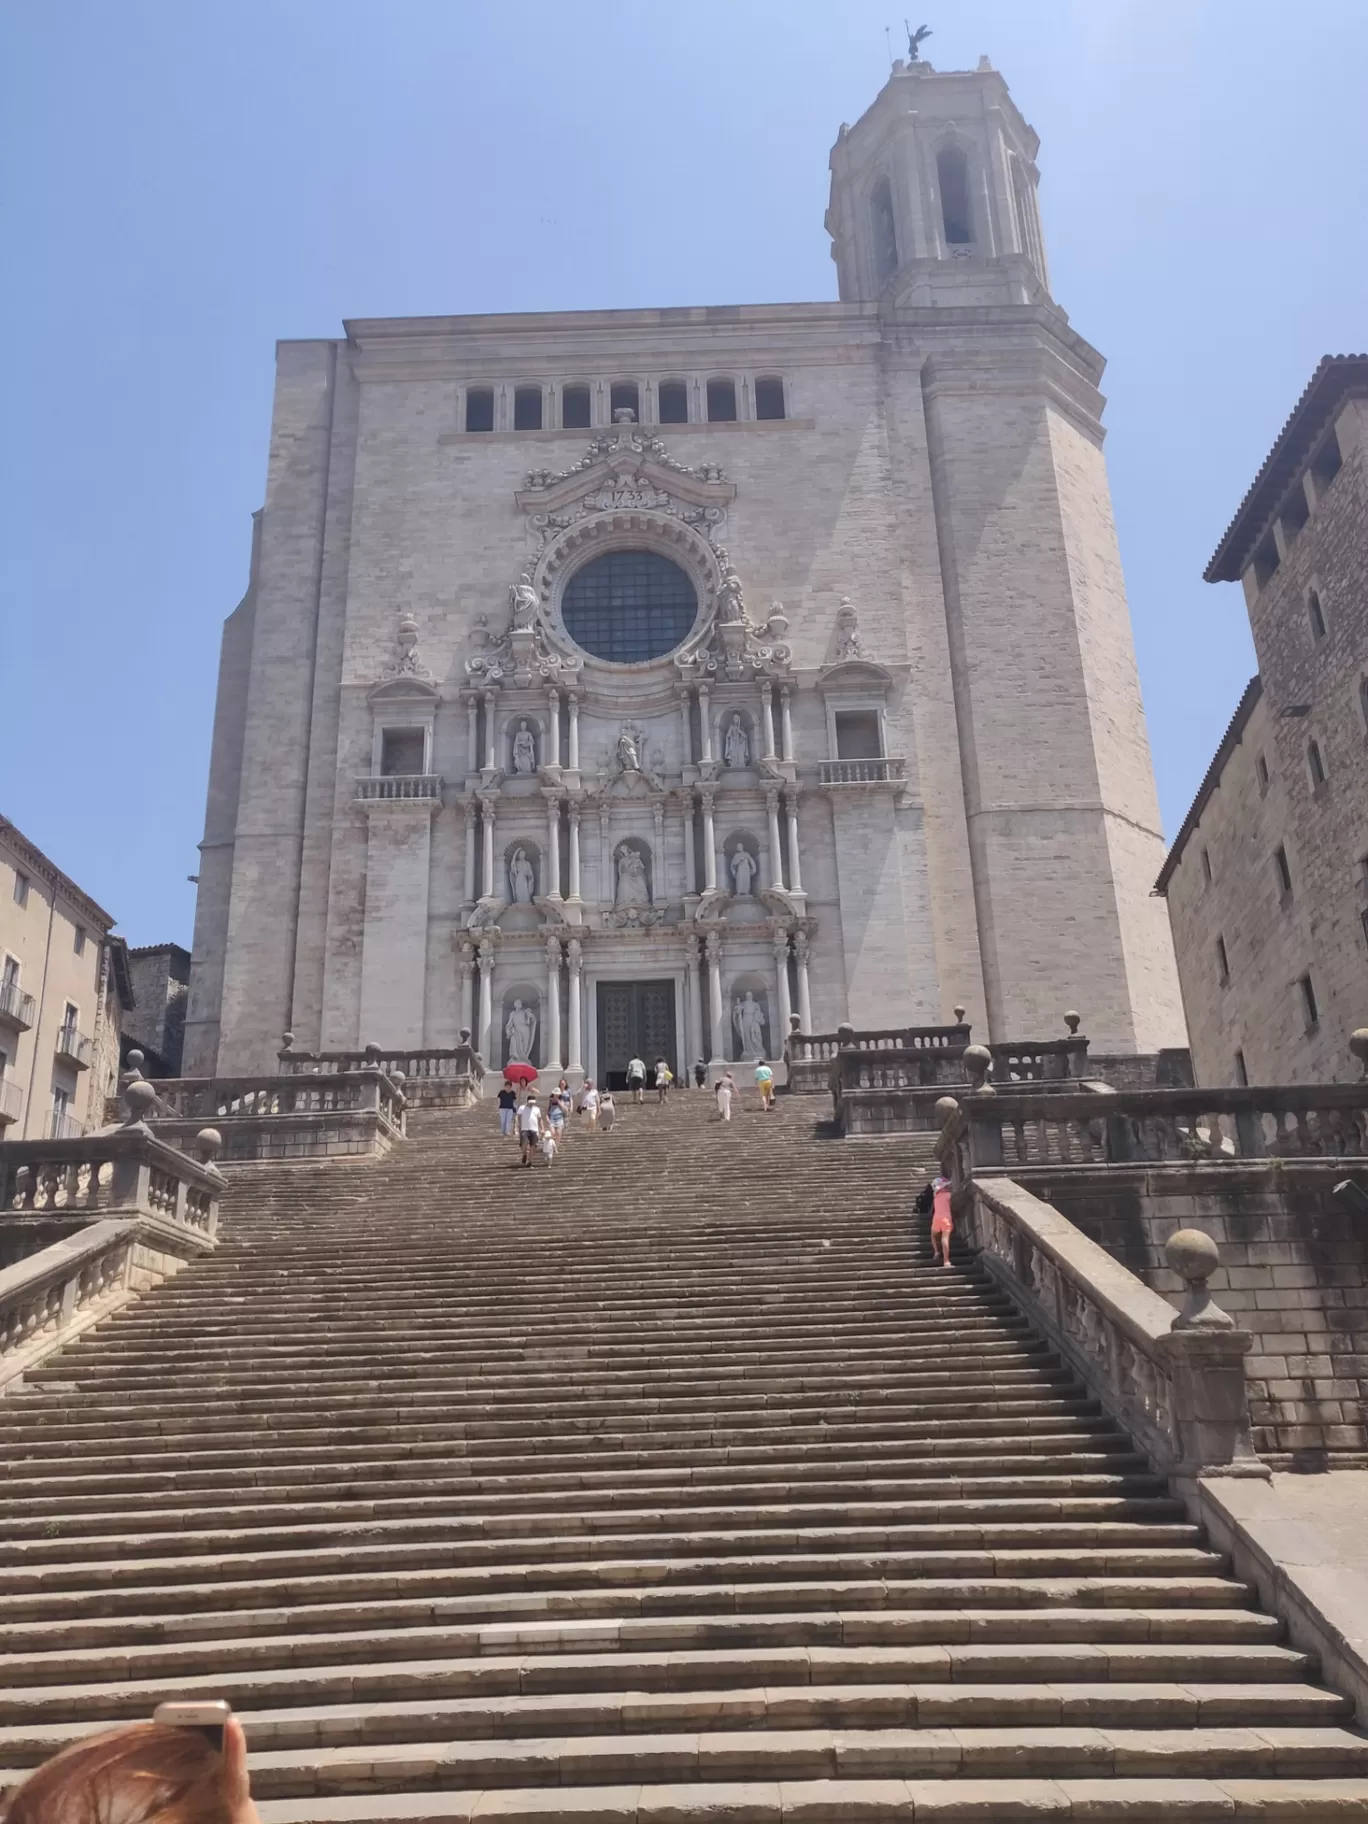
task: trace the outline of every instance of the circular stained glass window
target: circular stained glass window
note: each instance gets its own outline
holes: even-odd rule
[[[693,627],[697,612],[697,594],[691,579],[677,564],[656,552],[623,550],[606,553],[583,565],[566,583],[561,601],[561,615],[568,634],[586,651],[603,660],[624,664],[643,662],[663,656],[679,646]]]

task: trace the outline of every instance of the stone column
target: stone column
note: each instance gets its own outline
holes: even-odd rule
[[[492,982],[495,954],[493,940],[487,937],[479,940],[477,948],[480,974],[478,1024],[476,1036],[477,1048],[489,1069],[494,1067],[490,1049],[492,1020]]]
[[[457,968],[460,993],[460,1027],[467,1031],[474,1030],[473,990],[473,978],[475,966],[474,945],[464,941],[459,947]]]
[[[543,766],[549,765],[560,767],[560,692],[552,686],[548,691],[549,709],[549,730],[546,749],[541,758]]]
[[[664,801],[656,800],[653,804],[654,843],[653,898],[657,905],[667,904],[670,897],[670,884],[666,859],[664,828]]]
[[[690,1070],[696,1059],[707,1059],[703,1029],[702,984],[699,972],[697,939],[689,935],[685,940],[686,978],[686,1017],[689,1050],[686,1065]]]
[[[483,820],[483,855],[482,886],[483,894],[488,897],[496,896],[503,898],[502,882],[496,887],[494,868],[495,806],[492,797],[481,800]]]
[[[765,793],[770,857],[770,887],[782,888],[784,884],[778,813],[778,802],[779,796],[777,788],[768,788]]]
[[[497,758],[495,734],[495,715],[496,693],[492,691],[486,691],[483,698],[486,718],[485,743],[485,767],[493,771],[497,765]]]
[[[570,900],[579,902],[581,898],[580,825],[580,810],[578,805],[572,800],[569,806],[568,883]]]
[[[799,931],[794,934],[795,971],[797,988],[798,1008],[801,1030],[806,1034],[812,1032],[812,1019],[808,965],[810,946],[810,940],[806,933]]]
[[[793,893],[803,892],[799,856],[797,810],[799,793],[791,786],[785,793],[787,824],[789,872],[788,887]]]
[[[682,765],[686,767],[691,766],[693,762],[692,748],[691,705],[690,693],[687,688],[680,692],[680,705],[682,744]]]
[[[548,820],[547,828],[548,840],[546,865],[543,871],[542,891],[547,897],[560,897],[560,848],[559,841],[560,819],[560,802],[558,793],[548,792],[546,796]]]
[[[795,761],[794,741],[791,712],[792,691],[789,685],[785,684],[780,687],[782,740],[783,744],[783,758],[788,761]]]
[[[701,763],[710,764],[713,759],[710,698],[710,693],[706,684],[700,684],[698,691],[700,714],[701,742]]]
[[[547,994],[543,1018],[544,1068],[559,1073],[562,1062],[562,1045],[560,1011],[560,984],[562,961],[561,943],[558,937],[553,936],[546,939],[547,971]]]
[[[710,1056],[713,1062],[722,1061],[725,1056],[722,1043],[723,1033],[723,1007],[721,973],[721,937],[717,932],[708,933],[705,944],[709,976],[709,1033]]]
[[[701,793],[705,876],[705,891],[715,891],[717,886],[717,865],[713,810],[713,792],[705,788]]]
[[[763,757],[767,759],[775,759],[773,709],[773,695],[771,683],[766,679],[761,684],[760,699],[762,747]]]
[[[577,695],[572,692],[568,697],[568,769],[578,772],[580,763],[579,754],[579,703]]]
[[[693,896],[697,891],[697,876],[695,846],[694,803],[692,793],[686,793],[683,798],[682,820],[683,826],[685,865],[685,893]]]
[[[567,1021],[568,1025],[567,1046],[568,1059],[567,1068],[572,1071],[582,1071],[582,1034],[581,989],[582,947],[578,938],[572,938],[568,945],[568,965],[569,969]]]
[[[467,800],[464,807],[465,829],[465,858],[464,891],[466,900],[473,903],[479,896],[476,890],[476,822],[478,814],[478,804],[475,798]],[[465,1023],[469,1026],[471,1022],[467,1019]]]
[[[598,813],[600,841],[600,900],[605,906],[614,903],[615,885],[611,873],[609,810],[607,803],[601,803]]]
[[[784,1042],[788,1036],[791,1007],[788,967],[789,943],[787,933],[774,938],[773,951],[777,974],[778,1031],[770,1034],[770,1054],[776,1058],[782,1056]]]
[[[468,726],[467,769],[471,775],[479,770],[478,717],[479,700],[473,693],[467,697]]]

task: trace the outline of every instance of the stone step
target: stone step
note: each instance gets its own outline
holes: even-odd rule
[[[1277,1620],[1252,1610],[1071,1608],[802,1611],[792,1613],[562,1618],[424,1626],[429,1606],[357,1605],[352,1619],[375,1624],[345,1632],[313,1631],[298,1639],[302,1623],[316,1618],[300,1611],[199,1617],[170,1629],[165,1620],[130,1618],[114,1623],[40,1623],[8,1630],[9,1652],[0,1656],[0,1686],[9,1689],[70,1679],[78,1684],[291,1667],[440,1659],[498,1654],[650,1653],[785,1647],[862,1647],[1077,1643],[1195,1643],[1204,1649],[1241,1643],[1274,1644],[1281,1633]]]

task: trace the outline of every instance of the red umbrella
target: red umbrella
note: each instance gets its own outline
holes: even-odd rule
[[[539,1075],[537,1068],[527,1063],[515,1062],[508,1065],[504,1068],[503,1075],[505,1081],[510,1083],[521,1084],[535,1081]]]

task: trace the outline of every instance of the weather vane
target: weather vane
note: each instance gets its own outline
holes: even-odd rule
[[[932,35],[932,30],[928,25],[922,24],[914,33],[906,18],[904,22],[908,37],[908,57],[910,62],[916,62],[920,60],[920,47],[923,42]]]

